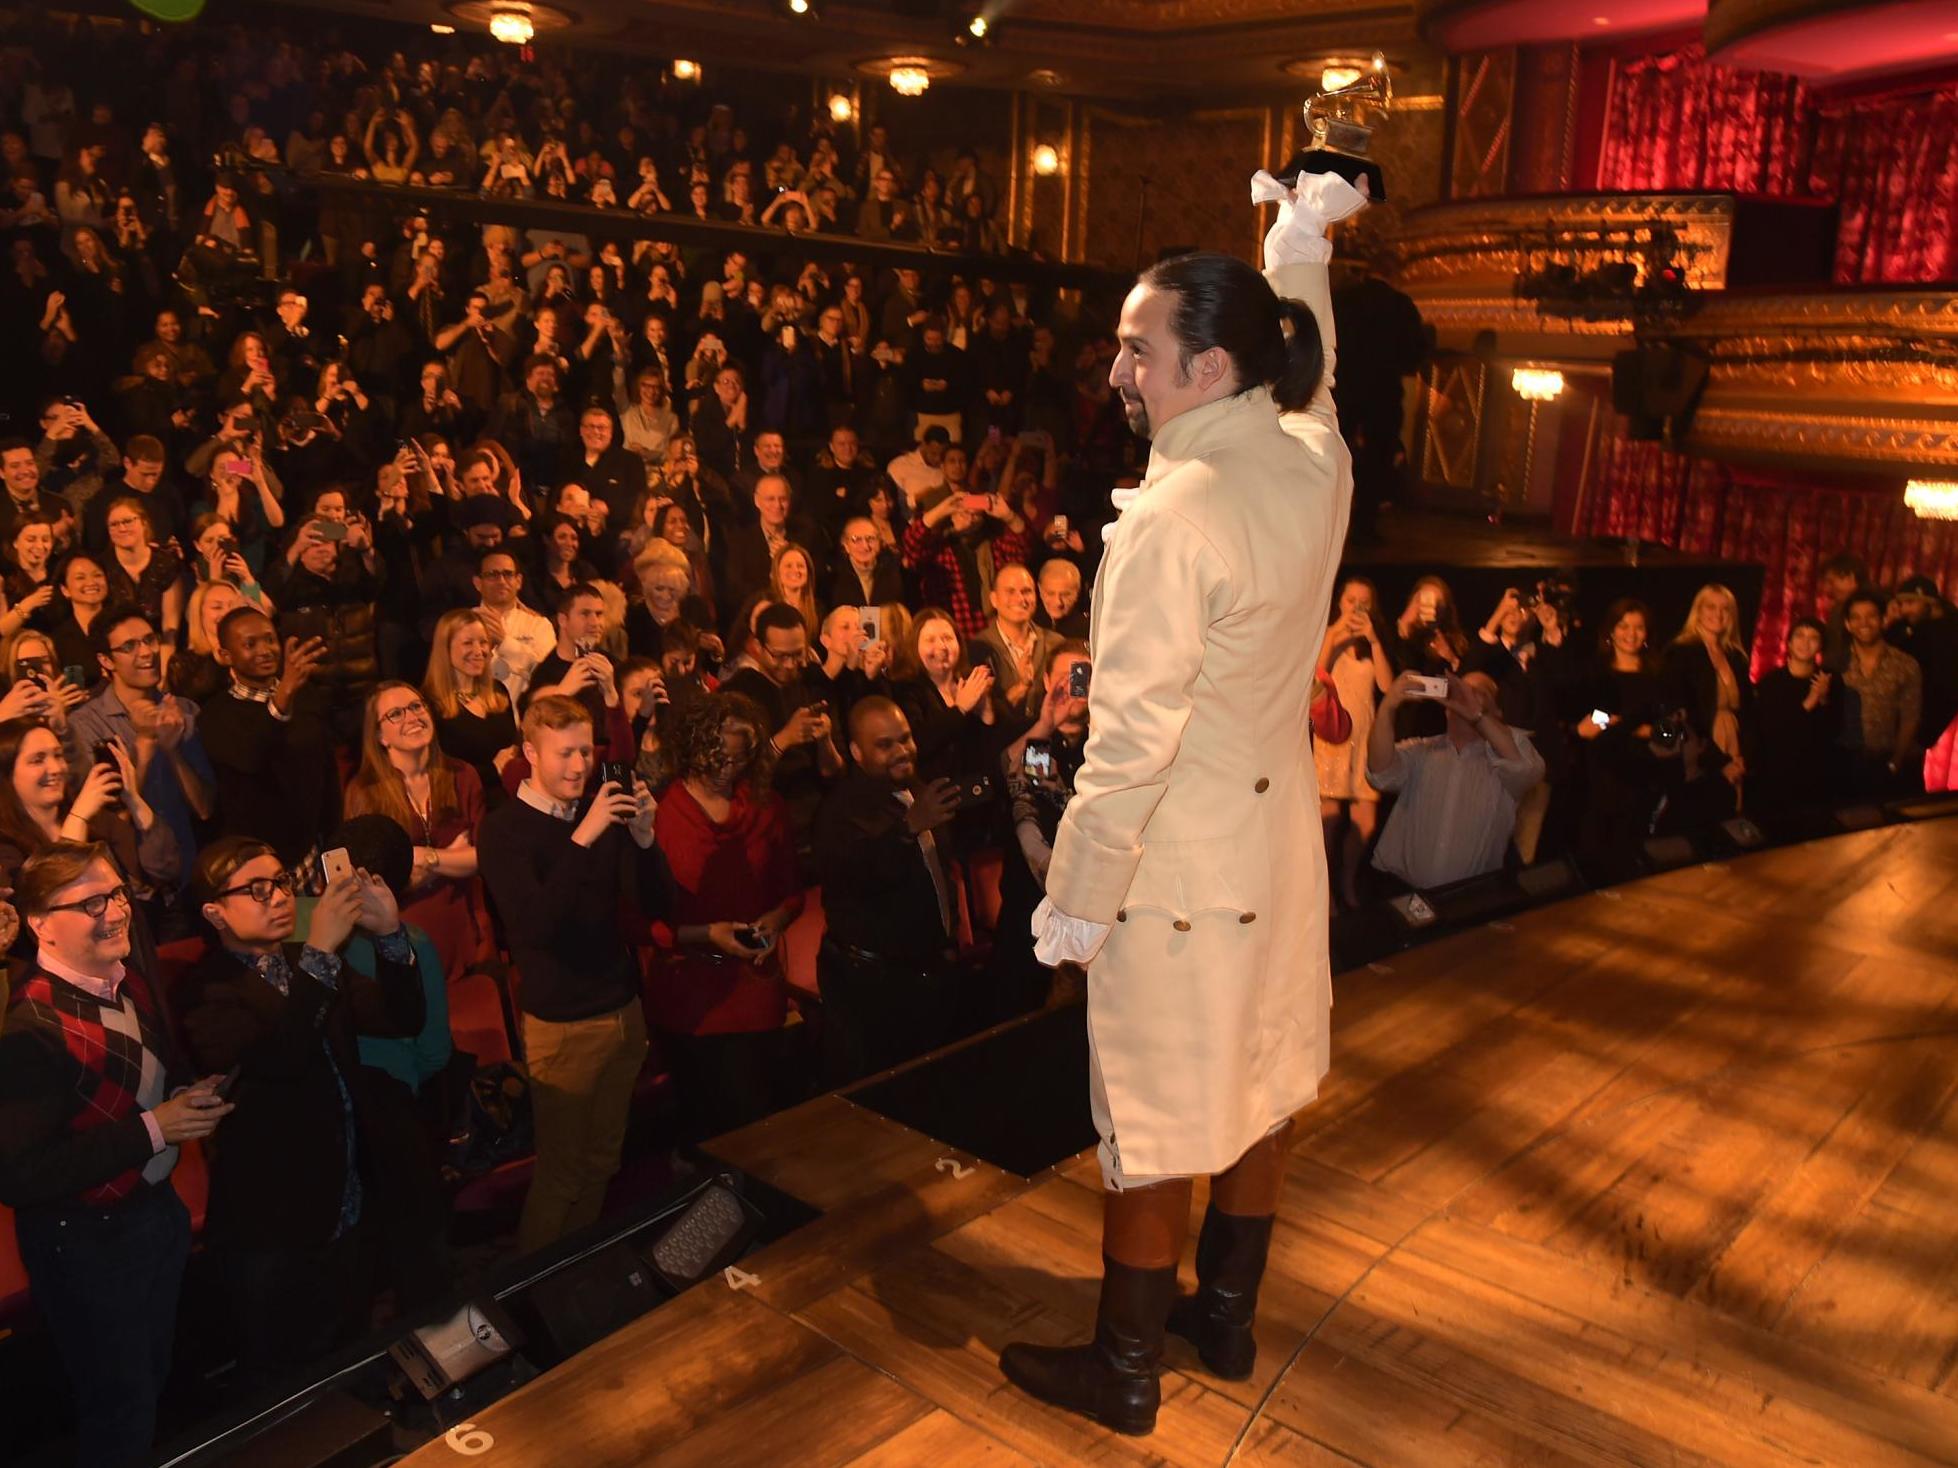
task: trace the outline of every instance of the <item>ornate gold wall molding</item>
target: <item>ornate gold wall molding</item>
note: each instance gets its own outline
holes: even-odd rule
[[[1824,415],[1809,411],[1770,411],[1702,406],[1686,443],[1689,451],[1711,457],[1755,459],[1816,465],[1887,468],[1903,474],[1917,470],[1958,468],[1958,416],[1945,422],[1910,416]]]

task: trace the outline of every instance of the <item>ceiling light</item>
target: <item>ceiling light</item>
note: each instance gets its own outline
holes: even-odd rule
[[[490,11],[488,28],[492,37],[502,43],[521,46],[530,44],[534,36],[534,27],[529,6],[525,4],[496,4]]]
[[[975,15],[968,21],[966,29],[974,39],[984,39],[988,33],[989,23],[984,15]]]
[[[1057,149],[1049,144],[1040,144],[1032,152],[1032,166],[1035,173],[1041,176],[1052,176],[1059,171],[1060,161]]]
[[[923,94],[930,86],[930,74],[923,65],[912,63],[903,63],[892,66],[888,77],[889,85],[900,95],[907,97],[916,97]]]
[[[1905,505],[1921,518],[1958,521],[1958,481],[1913,480],[1907,482],[1905,493]]]
[[[812,9],[811,0],[787,0],[787,8],[795,16],[806,16],[810,14]]]
[[[848,95],[840,92],[831,95],[828,101],[828,112],[833,122],[840,124],[849,122],[855,114],[855,105]]]
[[[438,22],[431,23],[429,29],[433,34],[446,36],[456,34],[456,27],[452,25]]]
[[[1518,367],[1512,371],[1512,387],[1518,396],[1529,402],[1549,402],[1557,398],[1564,389],[1564,377],[1560,371],[1534,368]]]
[[[671,74],[676,81],[694,82],[701,80],[701,68],[697,62],[685,59],[675,59],[671,65]]]

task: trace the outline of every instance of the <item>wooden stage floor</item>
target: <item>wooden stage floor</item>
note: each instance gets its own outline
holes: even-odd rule
[[[486,1465],[1079,1465],[1817,1465],[1846,1468],[1958,1462],[1958,818],[1874,831],[1669,874],[1450,939],[1339,982],[1332,1076],[1302,1122],[1260,1311],[1258,1375],[1246,1384],[1219,1383],[1172,1341],[1157,1434],[1125,1439],[1029,1401],[1000,1380],[995,1355],[1008,1339],[1079,1339],[1098,1289],[1098,1198],[1091,1155],[1027,1181],[982,1165],[956,1177],[935,1142],[837,1097],[825,1097],[716,1144],[725,1158],[827,1211],[821,1220],[744,1261],[758,1284],[703,1284],[481,1414]],[[439,1441],[412,1462],[455,1462]]]

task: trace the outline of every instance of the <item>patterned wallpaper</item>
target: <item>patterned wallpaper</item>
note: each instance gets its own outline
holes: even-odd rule
[[[1264,156],[1268,125],[1263,111],[1249,109],[1220,114],[1202,114],[1164,121],[1135,121],[1091,108],[1085,122],[1085,145],[1077,156],[1075,187],[1087,191],[1078,250],[1088,262],[1123,270],[1153,263],[1164,248],[1185,246],[1227,251],[1251,258],[1259,231],[1248,193],[1248,179],[1258,166],[1270,167],[1282,160]],[[1140,259],[1136,250],[1139,204],[1142,221]]]

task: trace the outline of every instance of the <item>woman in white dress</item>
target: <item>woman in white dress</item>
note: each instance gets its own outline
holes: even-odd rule
[[[1347,909],[1358,905],[1357,870],[1378,828],[1379,793],[1368,783],[1365,773],[1367,742],[1378,698],[1391,685],[1394,676],[1385,639],[1376,623],[1377,594],[1370,580],[1353,576],[1342,583],[1322,645],[1318,664],[1320,680],[1333,688],[1352,721],[1352,736],[1342,744],[1313,743],[1329,867],[1334,875],[1336,900]]]

